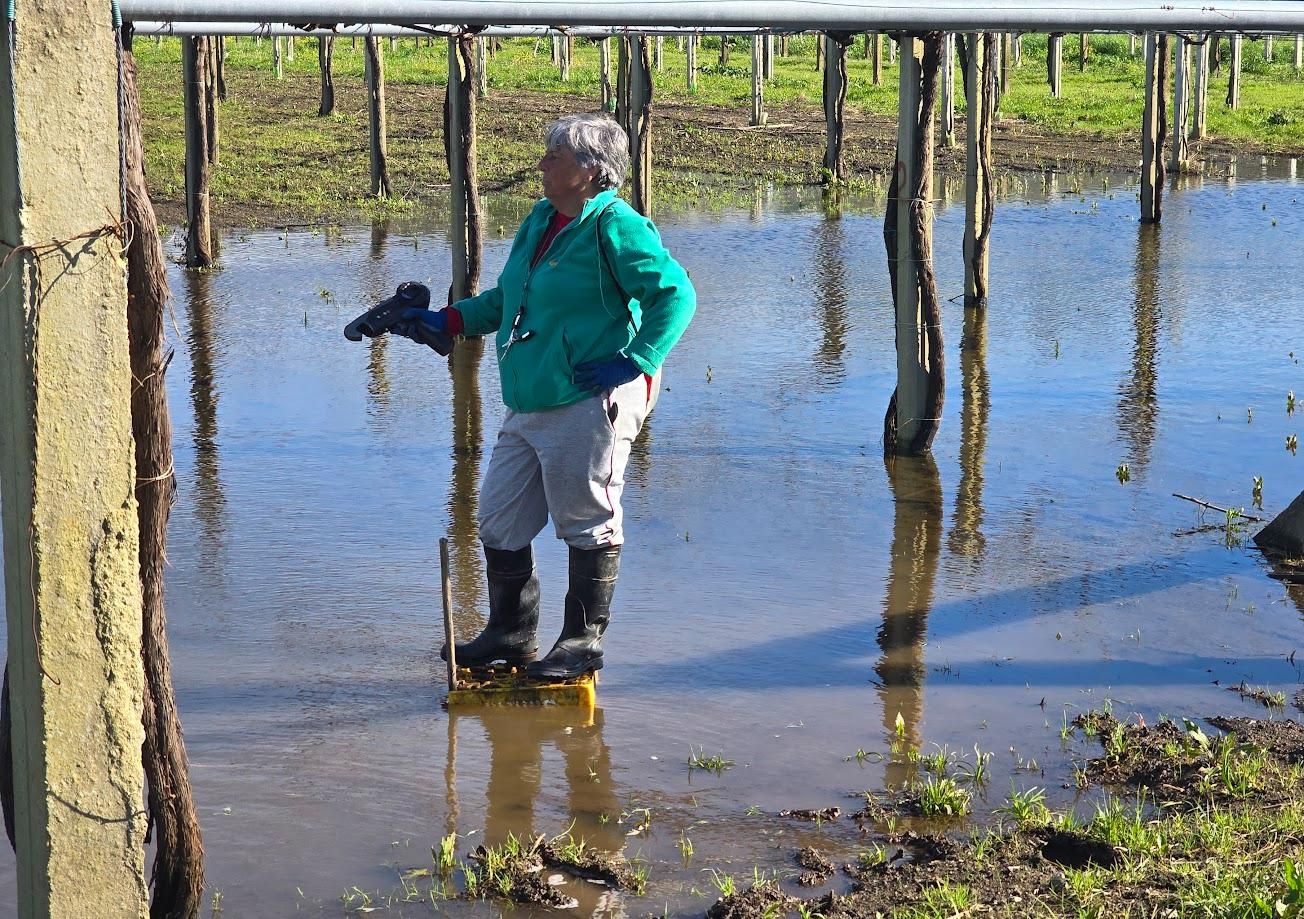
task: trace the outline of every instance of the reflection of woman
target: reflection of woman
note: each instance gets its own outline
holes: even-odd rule
[[[616,197],[628,166],[627,138],[616,122],[603,115],[571,115],[552,123],[546,133],[546,152],[539,164],[545,196],[522,223],[496,287],[437,312],[413,310],[395,331],[417,341],[430,341],[430,333],[484,335],[495,331],[503,397],[508,409],[481,489],[479,528],[485,551],[491,615],[483,633],[456,648],[459,664],[528,663],[530,675],[551,678],[573,677],[602,666],[601,638],[608,622],[623,539],[620,499],[631,444],[656,400],[660,366],[685,329],[695,309],[695,293],[684,270],[666,251],[653,224]],[[531,545],[551,514],[557,535],[570,546],[569,579],[561,636],[544,659],[536,661],[539,592]]]

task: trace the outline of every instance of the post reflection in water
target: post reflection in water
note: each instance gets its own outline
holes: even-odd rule
[[[985,549],[985,537],[982,530],[984,512],[983,497],[985,455],[990,406],[989,378],[986,366],[987,346],[986,311],[968,307],[965,311],[960,350],[963,397],[959,453],[960,475],[948,545],[953,554],[977,560],[981,558]]]
[[[817,320],[823,334],[814,358],[821,382],[838,383],[844,378],[846,342],[849,329],[847,275],[844,253],[845,239],[841,219],[834,214],[827,214],[818,227],[814,249],[815,290],[818,297]]]
[[[456,624],[460,635],[471,635],[477,630],[468,619],[478,608],[483,591],[484,571],[477,526],[478,480],[483,448],[482,407],[479,385],[479,374],[484,352],[484,339],[476,337],[459,341],[448,358],[452,393],[452,471],[448,505],[450,525],[450,561],[455,610],[460,611]]]
[[[463,745],[461,769],[486,776],[484,845],[499,845],[511,835],[527,840],[538,833],[553,836],[568,832],[573,839],[606,853],[619,853],[625,844],[624,826],[619,822],[620,806],[612,776],[611,754],[603,736],[603,710],[561,705],[533,707],[488,705],[476,707],[454,707],[448,711],[449,750],[445,775],[449,824],[446,831],[464,833],[475,828],[456,825],[461,811],[457,778],[459,742],[473,739],[474,727],[482,728],[489,763],[468,765]],[[536,808],[541,789],[547,795],[565,783],[566,809],[554,819],[542,818],[536,823]],[[581,914],[590,913],[608,893],[600,886],[572,882],[565,891],[580,900]],[[544,761],[547,747],[561,755],[560,775],[554,773],[559,764]]]
[[[1159,305],[1160,227],[1155,224],[1140,224],[1138,234],[1134,287],[1134,319],[1135,341],[1132,356],[1130,377],[1122,382],[1119,390],[1118,423],[1119,432],[1129,449],[1128,461],[1134,471],[1143,471],[1149,462],[1158,419],[1158,405],[1156,397]]]
[[[923,648],[939,558],[943,513],[941,481],[935,461],[928,455],[916,457],[887,456],[885,465],[894,503],[894,520],[890,562],[882,620],[878,636],[881,656],[876,668],[884,723],[889,744],[898,737],[898,714],[903,728],[902,739],[909,748],[917,748],[923,711],[924,671]],[[888,788],[900,788],[910,779],[913,767],[906,761],[903,746],[897,743],[885,771],[885,782]]]
[[[368,340],[367,385],[368,398],[367,409],[369,415],[385,415],[390,405],[390,383],[387,371],[387,354],[389,335],[382,335]],[[368,254],[370,259],[364,264],[362,289],[368,307],[385,299],[392,293],[384,279],[384,261],[389,232],[389,223],[385,221],[372,222]]]
[[[195,454],[194,507],[200,526],[201,550],[198,563],[203,571],[216,572],[223,570],[220,552],[224,542],[226,501],[220,477],[218,446],[217,406],[219,393],[215,378],[215,338],[212,291],[213,271],[189,270],[184,272],[189,330],[187,337],[191,367],[191,398],[194,416],[193,441]]]

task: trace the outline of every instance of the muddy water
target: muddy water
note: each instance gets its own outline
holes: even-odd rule
[[[1304,488],[1303,460],[1283,447],[1304,417],[1286,415],[1286,391],[1303,392],[1304,192],[1288,163],[1240,162],[1237,174],[1170,192],[1162,227],[1138,227],[1135,188],[1122,177],[1040,177],[1007,189],[993,230],[992,301],[985,319],[945,306],[946,414],[931,458],[883,461],[879,432],[895,373],[877,198],[851,198],[831,217],[813,194],[760,192],[748,207],[660,217],[662,232],[698,284],[700,312],[667,369],[663,397],[631,460],[625,564],[594,718],[563,710],[485,709],[446,714],[440,707],[438,537],[452,537],[459,628],[474,631],[484,599],[474,522],[477,484],[502,413],[492,356],[463,351],[451,367],[407,340],[346,343],[342,324],[407,278],[446,284],[443,230],[420,218],[334,231],[246,232],[225,239],[221,271],[171,274],[177,315],[169,380],[180,494],[172,519],[168,586],[174,669],[209,855],[208,877],[229,916],[341,915],[349,906],[401,893],[399,871],[430,865],[430,845],[456,830],[460,853],[511,834],[565,831],[648,862],[649,895],[634,903],[579,884],[580,911],[700,913],[717,894],[711,869],[750,879],[755,868],[793,873],[790,851],[808,841],[851,859],[857,836],[845,820],[816,826],[775,820],[779,808],[856,807],[848,792],[901,786],[913,768],[885,754],[898,730],[916,747],[992,751],[992,779],[978,813],[1000,806],[1012,786],[1048,786],[1056,802],[1082,745],[1061,743],[1061,720],[1093,705],[1145,716],[1263,712],[1224,688],[1243,680],[1294,694],[1304,598],[1291,598],[1252,550],[1225,545],[1225,534],[1173,491],[1246,507],[1257,474],[1268,515]],[[953,185],[938,203],[936,253],[942,296],[961,295],[962,201]],[[536,544],[543,578],[545,646],[559,627],[565,550],[548,532]],[[501,265],[520,212],[504,205],[489,223],[488,273]],[[687,768],[693,750],[735,762],[719,776]],[[430,915],[432,906],[390,901],[390,915]],[[12,890],[13,859],[0,854],[0,883]],[[453,913],[494,914],[495,906],[454,904]]]

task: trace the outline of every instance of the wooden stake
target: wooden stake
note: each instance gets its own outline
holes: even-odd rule
[[[763,77],[767,80],[773,80],[774,76],[775,46],[774,36],[768,33],[764,36],[763,43],[763,60],[764,64],[763,71]]]
[[[1052,98],[1062,98],[1063,44],[1063,33],[1053,33],[1048,38],[1047,74]]]
[[[615,107],[615,113],[617,122],[628,135],[629,129],[630,95],[631,43],[633,39],[627,35],[623,35],[617,38],[617,61]],[[692,76],[695,82],[695,72]]]
[[[847,45],[831,34],[821,34],[820,39],[825,49],[822,99],[826,125],[826,149],[822,165],[827,179],[836,182],[844,181],[847,177],[844,153],[845,133],[845,103],[847,87],[846,54]]]
[[[452,613],[452,591],[448,541],[446,537],[441,537],[439,541],[440,548],[441,582],[444,633],[447,663],[446,670],[448,690],[452,691],[457,689],[456,639]]]
[[[955,36],[948,32],[943,39],[941,84],[942,112],[942,127],[943,143],[948,149],[956,145],[955,122]]]
[[[478,98],[482,99],[487,97],[488,83],[487,78],[488,56],[488,40],[482,36],[476,36],[475,46],[476,93]]]
[[[1304,70],[1304,34],[1296,34],[1294,40],[1293,69],[1297,74]]]
[[[649,41],[646,35],[628,39],[630,44],[629,107],[629,123],[628,132],[631,156],[631,172],[633,188],[632,204],[641,215],[652,216],[652,128],[651,107],[653,92]]]
[[[995,100],[996,36],[992,33],[970,33],[968,44],[966,179],[966,206],[963,250],[965,266],[965,307],[986,308],[988,294],[990,232],[994,215],[994,181],[991,144],[995,117]]]
[[[1154,223],[1160,221],[1162,186],[1158,170],[1161,153],[1159,148],[1161,83],[1159,78],[1160,64],[1160,54],[1158,36],[1151,32],[1145,35],[1145,83],[1141,146],[1142,150],[1141,179],[1141,212],[1140,219],[1142,223]]]
[[[657,73],[664,73],[664,37],[658,35],[655,39],[655,69]]]
[[[1226,104],[1234,110],[1239,108],[1241,89],[1241,78],[1243,50],[1243,36],[1238,33],[1231,36],[1231,55],[1229,71],[1229,80]]]
[[[206,106],[203,96],[208,58],[206,37],[183,37],[181,41],[185,121],[185,186],[187,221],[186,262],[188,267],[204,268],[213,265],[209,180],[209,164],[206,148],[208,139]]]
[[[611,77],[611,60],[610,49],[611,41],[610,37],[603,37],[599,42],[601,107],[603,111],[613,112],[615,107],[614,92]]]
[[[332,67],[334,38],[328,36],[318,37],[318,59],[321,82],[320,101],[318,114],[321,118],[333,114],[335,103]]]
[[[218,53],[218,47],[221,43],[221,39],[211,37],[206,40],[208,49],[207,64],[204,73],[204,97],[207,159],[210,165],[218,165],[219,158],[220,124],[218,114],[219,97],[223,95],[219,90],[219,72],[221,57]]]
[[[1080,72],[1086,72],[1089,56],[1089,34],[1085,32],[1079,34],[1080,41],[1079,52],[1079,64]]]
[[[368,96],[371,193],[372,197],[385,198],[392,196],[387,164],[387,139],[385,85],[383,52],[377,36],[366,36],[364,40],[365,63],[364,67]]]
[[[295,59],[296,36],[286,36],[286,62],[293,62]]]
[[[450,304],[473,294],[477,291],[481,267],[483,233],[477,174],[476,139],[476,111],[473,68],[474,64],[473,36],[464,34],[448,38],[448,83],[445,99],[445,122],[446,154],[450,178],[450,244],[452,260],[452,278],[449,294]]]
[[[763,76],[764,68],[762,38],[760,35],[752,35],[751,42],[751,110],[749,123],[752,127],[766,124],[766,114],[764,108],[764,81]]]
[[[571,61],[572,39],[570,36],[564,36],[559,39],[557,46],[558,52],[559,76],[561,82],[569,82],[571,74]]]
[[[272,45],[273,59],[273,69],[275,79],[280,80],[283,78],[282,48],[282,36],[274,36]]]
[[[700,39],[696,34],[688,37],[687,46],[686,75],[687,89],[689,93],[696,93],[698,86],[698,65],[697,56]]]
[[[726,35],[720,35],[719,58],[719,63],[722,67],[727,65],[729,56],[730,46],[730,36]]]

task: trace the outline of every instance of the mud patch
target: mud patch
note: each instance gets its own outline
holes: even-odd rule
[[[839,818],[841,814],[841,809],[835,806],[817,810],[803,809],[786,809],[779,812],[778,816],[792,819],[815,822],[833,821]]]
[[[784,915],[796,909],[801,900],[785,893],[775,881],[767,880],[756,883],[744,892],[732,894],[722,897],[708,909],[706,916],[710,919],[767,919],[771,917]]]
[[[1304,763],[1304,727],[1292,720],[1275,721],[1251,719],[1240,717],[1215,717],[1208,720],[1210,724],[1233,735],[1242,742],[1263,750],[1283,762],[1292,763]]]
[[[1048,829],[1041,834],[1042,843],[1040,851],[1043,858],[1067,868],[1080,869],[1091,867],[1113,868],[1120,860],[1119,851],[1114,847],[1098,840],[1092,839],[1080,833],[1059,829]]]
[[[827,881],[835,869],[834,863],[813,847],[808,847],[801,848],[796,854],[796,861],[801,867],[807,869],[797,879],[798,884],[805,887],[817,886]]]

